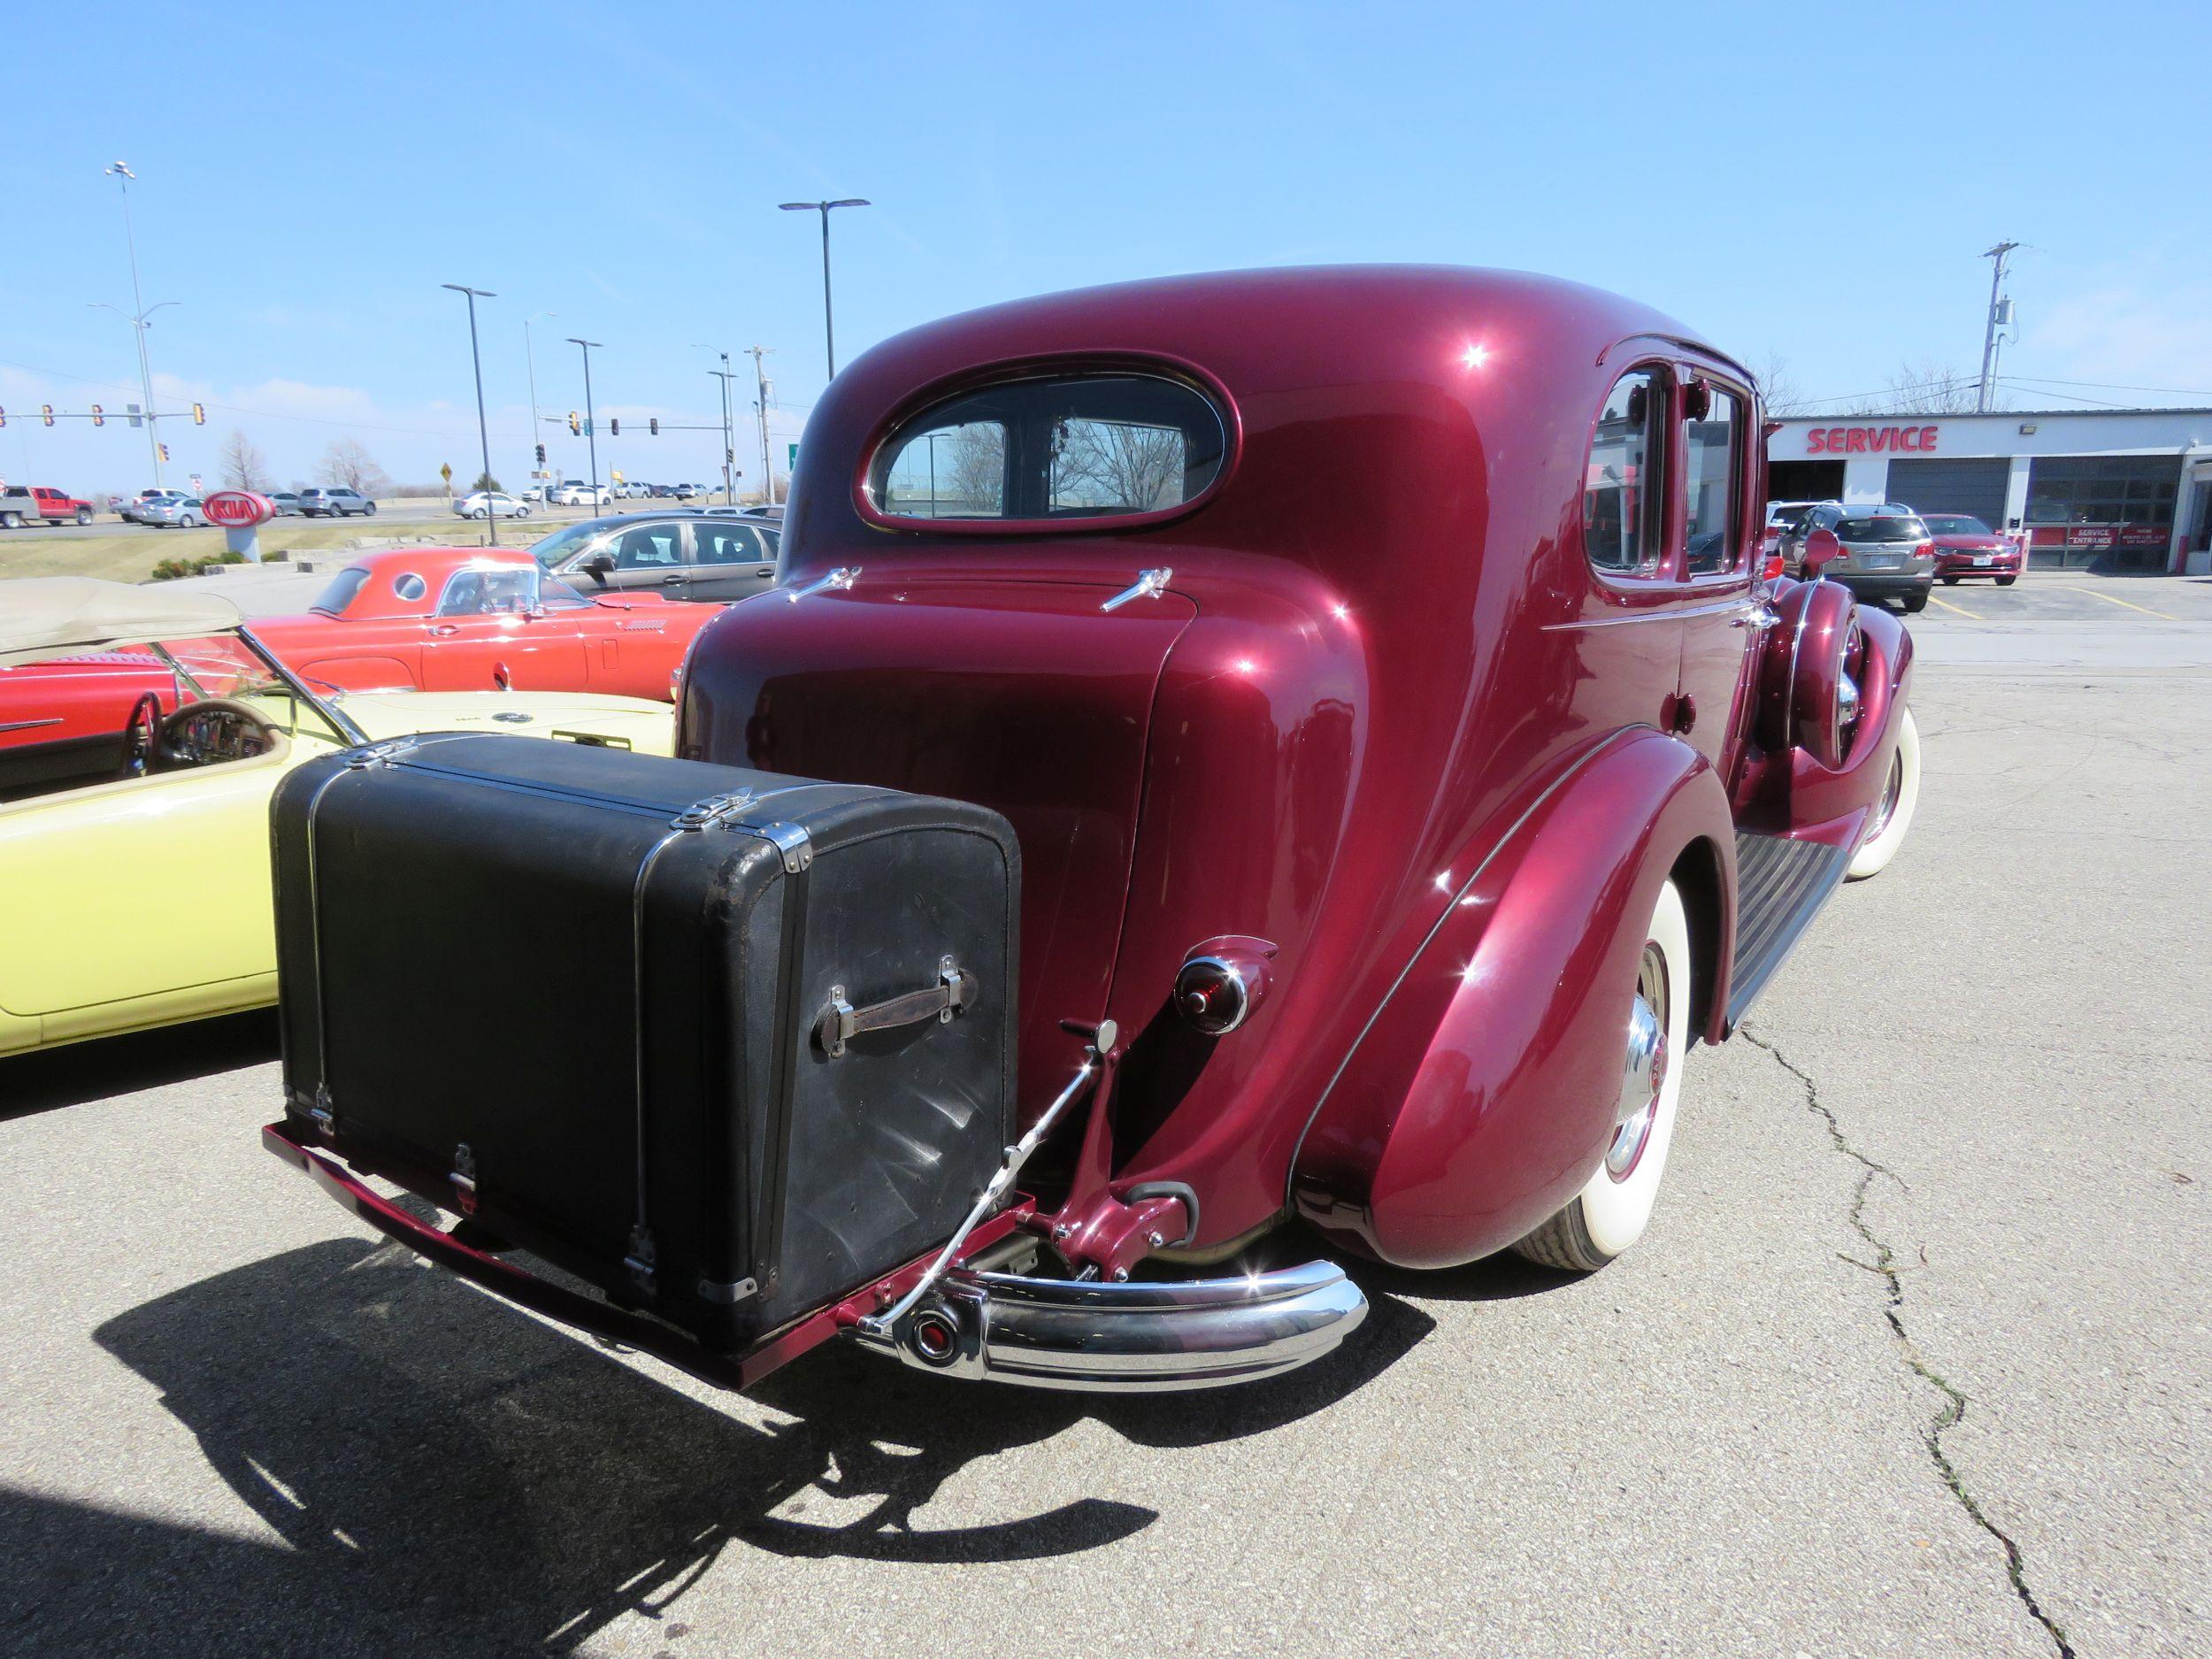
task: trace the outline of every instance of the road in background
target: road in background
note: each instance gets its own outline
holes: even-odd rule
[[[836,1347],[735,1399],[571,1338],[385,1246],[257,1147],[256,1125],[280,1110],[272,1021],[251,1016],[0,1064],[0,1210],[9,1217],[0,1423],[0,1626],[18,1651],[47,1655],[578,1653],[680,1656],[884,1652],[949,1633],[982,1652],[1063,1632],[1115,1652],[1283,1653],[2183,1657],[2212,1651],[2212,1340],[2200,1281],[2212,1179],[2201,1097],[2212,905],[2212,606],[2188,622],[2147,617],[2014,624],[1997,656],[1964,619],[1916,618],[1925,785],[1911,839],[1887,874],[1839,892],[1734,1042],[1692,1053],[1667,1188],[1646,1242],[1600,1275],[1570,1279],[1505,1258],[1442,1275],[1360,1270],[1374,1313],[1344,1352],[1307,1371],[1241,1390],[1142,1400],[962,1386]],[[2130,641],[2170,639],[2165,667]]]

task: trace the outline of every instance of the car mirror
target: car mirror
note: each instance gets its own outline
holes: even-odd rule
[[[1824,567],[1841,556],[1842,550],[1839,540],[1832,531],[1824,527],[1813,530],[1805,537],[1802,558],[1805,568],[1811,573],[1816,573]]]

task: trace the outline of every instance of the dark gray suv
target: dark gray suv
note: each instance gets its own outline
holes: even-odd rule
[[[544,568],[583,592],[650,589],[674,599],[724,603],[744,598],[774,584],[781,532],[771,524],[703,516],[687,510],[603,517],[570,526],[534,545],[532,551]]]

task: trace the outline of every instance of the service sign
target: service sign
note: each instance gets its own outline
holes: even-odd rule
[[[1936,425],[1890,426],[1841,426],[1812,428],[1804,434],[1807,454],[1878,454],[1889,452],[1934,453],[1939,448],[1939,429]]]
[[[274,503],[267,496],[242,490],[226,490],[206,495],[203,502],[204,513],[210,523],[228,529],[250,528],[268,522],[277,515]]]

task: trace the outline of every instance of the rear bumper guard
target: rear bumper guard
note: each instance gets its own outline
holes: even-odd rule
[[[919,1369],[972,1379],[1057,1389],[1103,1391],[1169,1391],[1225,1386],[1273,1376],[1323,1358],[1360,1325],[1367,1310],[1366,1298],[1337,1265],[1319,1261],[1270,1272],[1213,1279],[1144,1282],[1041,1279],[1010,1274],[954,1271],[889,1328],[854,1325],[847,1333],[864,1346],[890,1354]]]

